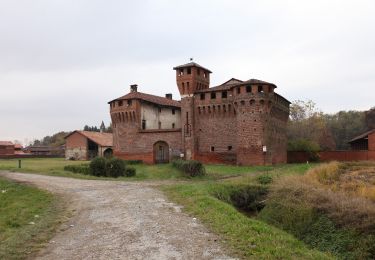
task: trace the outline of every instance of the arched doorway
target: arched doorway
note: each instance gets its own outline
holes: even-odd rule
[[[154,144],[154,159],[155,163],[168,163],[169,161],[169,147],[167,143],[163,141],[159,141]]]
[[[113,156],[113,149],[111,148],[106,148],[108,149],[104,150],[103,155],[104,157],[109,158]]]

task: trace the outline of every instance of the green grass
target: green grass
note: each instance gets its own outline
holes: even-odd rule
[[[0,259],[25,259],[41,248],[44,243],[47,242],[54,232],[61,219],[61,215],[63,208],[61,201],[49,193],[30,186],[22,185],[0,177]]]
[[[333,257],[313,249],[309,249],[306,245],[289,234],[283,231],[256,219],[247,217],[229,204],[219,200],[212,195],[221,184],[201,182],[193,184],[184,184],[162,187],[163,191],[168,195],[168,197],[179,204],[184,205],[187,212],[197,217],[214,232],[220,235],[234,254],[241,258],[248,259],[332,259]]]

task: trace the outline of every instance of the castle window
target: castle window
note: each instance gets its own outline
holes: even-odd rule
[[[256,100],[252,99],[250,101],[250,105],[254,105],[255,101]]]
[[[206,78],[207,74],[206,76],[206,72],[203,72],[203,77]]]
[[[158,124],[158,128],[161,129],[161,122],[159,120]]]
[[[216,93],[215,92],[211,92],[211,99],[216,99]]]
[[[262,86],[258,86],[258,92],[260,93],[264,93],[263,87]]]
[[[142,120],[142,129],[145,130],[146,128],[146,120]]]
[[[191,68],[187,68],[187,74],[191,74]]]
[[[210,148],[211,152],[214,152],[215,148],[216,147],[212,146]]]
[[[174,116],[175,112],[175,109],[172,109],[172,113]]]
[[[198,107],[198,113],[201,114],[201,107]]]
[[[227,148],[229,152],[230,151],[232,150],[232,146],[228,146]]]
[[[223,111],[226,112],[226,105],[223,105]]]
[[[241,92],[241,88],[239,86],[237,89],[237,94],[240,94]]]
[[[127,102],[129,107],[130,106],[132,105],[132,100],[128,100]]]
[[[161,113],[162,110],[159,106],[158,111],[159,109],[159,113]]]
[[[201,93],[200,95],[200,99],[203,100],[205,99],[205,93]]]
[[[249,93],[251,92],[251,86],[249,85],[247,86],[246,87],[246,92]]]
[[[245,101],[243,100],[240,101],[241,105],[245,105]]]
[[[119,106],[122,106],[123,105],[123,101],[121,99],[118,103]]]
[[[227,98],[227,92],[225,91],[223,92],[222,93],[222,98]]]
[[[175,126],[175,123],[172,123],[172,127],[174,130]]]
[[[185,75],[184,74],[184,73],[183,69],[180,69],[179,72],[179,76]]]
[[[197,75],[200,75],[200,69],[197,69]]]
[[[187,82],[187,91],[189,94],[189,82]]]
[[[183,81],[182,83],[182,94],[186,93],[185,92],[185,85]]]

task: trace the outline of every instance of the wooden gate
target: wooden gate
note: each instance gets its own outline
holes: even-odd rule
[[[169,147],[167,143],[163,141],[160,141],[154,144],[154,157],[155,163],[168,163],[169,161]]]

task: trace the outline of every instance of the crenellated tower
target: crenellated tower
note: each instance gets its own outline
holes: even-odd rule
[[[204,90],[209,88],[210,80],[210,75],[211,71],[205,68],[194,62],[191,62],[186,64],[174,67],[173,69],[176,70],[176,81],[181,97],[181,112],[182,136],[183,146],[185,153],[185,158],[189,160],[194,159],[197,149],[195,141],[194,108],[194,93],[199,90]]]

